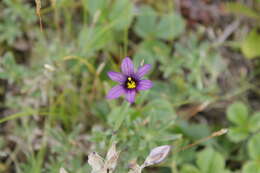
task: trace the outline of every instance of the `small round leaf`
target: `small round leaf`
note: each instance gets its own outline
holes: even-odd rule
[[[244,104],[240,102],[237,102],[228,107],[227,114],[227,116],[229,120],[237,125],[245,125],[243,124],[247,123],[248,113],[248,109],[245,104]]]

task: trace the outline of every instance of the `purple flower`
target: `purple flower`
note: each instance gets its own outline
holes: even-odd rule
[[[131,103],[135,102],[135,97],[137,93],[141,90],[146,90],[150,89],[153,85],[151,81],[149,80],[142,80],[142,77],[151,69],[151,65],[150,64],[146,64],[138,68],[137,72],[134,71],[134,65],[132,61],[129,57],[125,57],[127,58],[124,58],[122,63],[121,66],[122,73],[114,72],[108,72],[108,76],[114,81],[119,82],[119,85],[117,85],[111,89],[107,95],[108,100],[109,99],[113,99],[117,98],[122,95],[125,95],[127,101]]]

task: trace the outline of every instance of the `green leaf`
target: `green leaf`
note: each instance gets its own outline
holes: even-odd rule
[[[117,0],[113,5],[111,11],[110,9],[109,19],[112,21],[116,21],[114,28],[118,30],[123,30],[127,28],[128,28],[132,21],[134,13],[133,12],[133,6],[134,8],[132,1],[126,0]]]
[[[185,22],[180,15],[176,14],[173,13],[162,17],[162,18],[157,26],[156,31],[156,37],[160,39],[169,40],[171,40],[177,37],[184,32],[185,28]]]
[[[12,120],[26,116],[30,116],[34,115],[38,113],[38,111],[31,108],[25,108],[23,111],[9,115],[5,117],[0,119],[0,123],[1,123]]]
[[[16,82],[22,79],[26,76],[28,71],[27,70],[24,66],[21,65],[16,63],[14,56],[11,52],[6,52],[0,61],[0,65],[3,65],[3,72],[1,72],[0,77],[7,78],[10,82],[11,83]]]
[[[249,128],[251,132],[254,132],[260,129],[260,112],[256,112],[251,118],[250,116],[249,124]]]
[[[244,170],[241,172],[246,173],[259,173],[260,171],[260,166],[259,162],[255,161],[250,161],[245,164],[244,165],[242,170]]]
[[[206,173],[223,173],[225,164],[225,161],[221,154],[215,151],[211,148],[207,148],[198,154],[197,163],[198,167],[200,168],[201,172]]]
[[[254,11],[250,8],[243,4],[238,2],[228,2],[230,3],[225,3],[225,7],[226,11],[239,15],[243,15],[248,17],[257,18],[255,19],[260,19],[260,14],[255,11]]]
[[[170,48],[164,43],[160,41],[156,40],[145,40],[147,41],[143,41],[138,47],[138,49],[135,55],[134,56],[134,62],[138,62],[139,63],[143,60],[145,61],[143,62],[150,64],[154,66],[156,61],[162,61],[168,57],[170,53]]]
[[[173,122],[173,118],[174,120],[176,118],[176,114],[172,107],[171,103],[166,100],[162,99],[157,99],[150,101],[148,105],[144,108],[144,111],[146,114],[151,116],[156,124],[158,124],[158,122],[167,123]]]
[[[185,27],[185,23],[183,19],[179,15],[174,13],[165,15],[159,17],[155,10],[154,11],[151,7],[145,6],[139,9],[141,10],[140,14],[137,19],[136,25],[135,25],[134,29],[137,34],[138,35],[143,38],[156,38],[160,39],[169,40],[173,39],[180,35],[184,31]]]
[[[145,6],[140,8],[140,14],[137,18],[137,21],[135,26],[134,29],[137,35],[143,38],[152,37],[155,35],[156,29],[155,31],[156,25],[157,15],[153,8],[149,7],[150,6]]]
[[[252,159],[259,160],[260,160],[260,146],[259,148],[260,144],[260,133],[259,133],[255,135],[250,139],[250,140],[248,144],[248,151],[249,155]]]
[[[248,116],[248,108],[245,106],[246,105],[240,102],[237,102],[228,107],[227,114],[227,116],[229,120],[237,125],[245,125],[246,122],[247,124]]]
[[[16,65],[16,64],[13,54],[11,52],[7,52],[3,57],[0,62],[2,65],[6,65],[4,66],[10,68],[12,67]]]
[[[4,21],[6,22],[1,22],[0,29],[0,42],[8,41],[6,42],[10,45],[14,44],[14,43],[17,38],[22,36],[22,31],[19,27],[20,27],[20,24],[13,21]],[[13,27],[13,26],[17,26],[17,27]]]
[[[228,137],[234,142],[239,142],[245,139],[249,136],[249,132],[248,129],[242,128],[244,127],[232,127],[234,128],[230,128],[228,133]]]
[[[97,27],[89,28],[83,27],[79,34],[78,39],[78,43],[80,47],[83,54],[89,54],[99,50],[106,46],[113,38],[110,30],[101,26],[95,26]]]
[[[112,126],[114,131],[118,130],[121,126],[123,122],[125,119],[125,117],[129,116],[129,114],[131,110],[129,107],[130,106],[129,103],[125,102],[121,107],[114,108],[110,113],[108,116],[108,121],[111,126]]]
[[[173,13],[165,15],[159,17],[157,13],[151,7],[145,6],[141,8],[140,9],[140,14],[137,18],[137,21],[135,26],[134,29],[137,35],[143,38],[155,38],[167,40],[171,40],[175,38],[180,35],[184,31],[185,27],[185,21],[177,14]]]
[[[89,11],[92,16],[96,15],[95,14],[98,10],[102,11],[105,7],[107,7],[109,0],[84,0],[87,1],[82,4],[85,4],[86,7],[88,11]]]
[[[104,99],[103,101],[99,101],[95,103],[97,104],[93,104],[91,108],[91,112],[95,115],[99,117],[103,120],[105,121],[107,118],[107,114],[109,113],[109,109],[106,101]]]
[[[195,167],[191,165],[187,164],[185,164],[181,169],[180,173],[200,173],[200,171]]]
[[[1,72],[0,75],[0,79],[8,79],[8,74],[4,72]]]
[[[255,29],[253,30],[247,35],[245,39],[242,43],[241,48],[244,55],[248,58],[254,58],[260,56],[260,51],[259,47],[260,43],[260,33]]]
[[[189,137],[190,139],[197,140],[205,137],[210,135],[210,131],[209,127],[205,124],[194,124],[188,123],[185,121],[179,121],[178,125],[177,125],[178,127],[184,135]]]

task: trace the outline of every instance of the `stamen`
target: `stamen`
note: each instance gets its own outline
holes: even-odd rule
[[[131,78],[133,77],[128,77],[127,80],[126,85],[128,89],[132,89],[136,88],[136,82]]]

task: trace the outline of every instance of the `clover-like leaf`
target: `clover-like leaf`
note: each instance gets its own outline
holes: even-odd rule
[[[156,11],[152,8],[147,6],[144,6],[140,8],[140,13],[138,17],[137,18],[137,22],[134,28],[134,29],[137,34],[138,35],[143,38],[155,38],[167,40],[171,40],[175,38],[180,35],[184,31],[185,27],[185,22],[182,18],[182,17],[175,13],[167,14],[161,17],[160,18]]]
[[[185,31],[185,22],[180,15],[174,13],[167,15],[163,17],[162,17],[157,26],[156,31],[157,29],[156,36],[156,37],[162,39],[166,40],[170,40],[175,38]]]
[[[195,167],[191,165],[187,164],[185,165],[183,165],[181,169],[181,173],[200,173],[200,171]]]
[[[144,6],[140,8],[140,12],[138,18],[137,16],[137,21],[135,26],[134,29],[137,35],[143,38],[146,38],[154,36],[156,32],[155,30],[156,26],[157,16],[156,11],[152,8],[148,6]]]
[[[233,127],[229,129],[228,137],[234,142],[239,142],[247,138],[249,134],[249,130],[247,128],[239,127]]]
[[[240,102],[237,102],[228,107],[227,114],[228,119],[232,122],[237,125],[245,125],[243,124],[247,123],[248,119],[248,109],[245,104],[244,104]]]
[[[224,169],[225,163],[224,159],[221,154],[215,151],[211,148],[208,148],[199,153],[197,161],[197,165],[198,165],[201,171],[201,172],[206,173],[219,173],[224,172]]]
[[[249,128],[251,132],[254,132],[260,129],[260,112],[256,112],[251,118],[250,116],[249,124]]]
[[[118,0],[120,1],[115,1],[112,7],[112,8],[109,13],[109,19],[114,22],[115,22],[114,28],[118,30],[123,30],[127,28],[131,23],[134,15],[133,10],[134,12],[133,8],[134,6],[131,0]],[[121,15],[118,15],[119,14]]]
[[[249,155],[252,159],[259,160],[260,160],[260,146],[259,148],[260,144],[260,135],[259,133],[255,135],[250,139],[250,140],[248,144],[248,151]]]
[[[260,164],[256,161],[250,161],[246,163],[245,163],[242,170],[243,173],[259,173],[260,171]]]
[[[170,48],[168,45],[163,42],[159,40],[145,40],[139,44],[136,52],[134,56],[134,61],[137,65],[138,62],[139,64],[141,60],[144,60],[144,62],[148,63],[154,66],[157,61],[161,62],[165,60],[170,54],[171,49]]]

